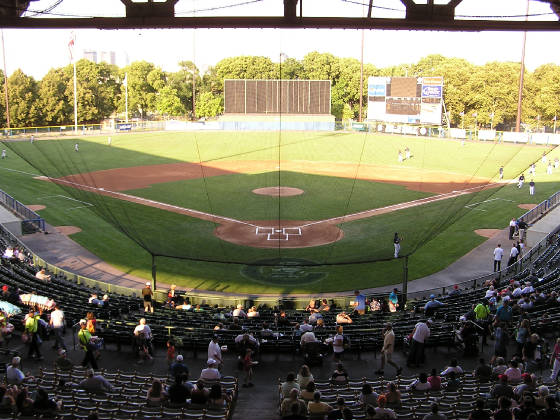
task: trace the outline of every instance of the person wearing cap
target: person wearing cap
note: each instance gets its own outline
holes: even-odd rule
[[[38,360],[43,360],[40,350],[39,345],[39,339],[38,330],[40,315],[35,313],[34,309],[30,309],[29,313],[26,318],[24,325],[25,325],[25,331],[29,337],[29,348],[28,357],[31,358],[36,355]]]
[[[6,372],[6,379],[8,384],[15,385],[19,385],[23,383],[26,378],[24,373],[19,369],[21,358],[18,356],[13,357],[10,365],[8,365]]]
[[[101,394],[112,391],[112,385],[101,375],[95,375],[94,370],[90,368],[86,372],[86,378],[79,383],[79,388],[84,390],[87,392]]]
[[[426,303],[424,307],[424,311],[426,316],[431,316],[435,311],[437,309],[445,305],[441,302],[435,299],[437,297],[433,294],[431,294],[429,298],[431,299]]]
[[[432,322],[430,318],[425,322],[418,322],[411,333],[412,337],[409,355],[407,361],[408,368],[414,364],[418,367],[424,362],[424,352],[425,340],[429,338],[430,334],[430,330],[429,326]]]
[[[93,369],[97,370],[98,368],[97,362],[94,353],[94,348],[90,342],[92,337],[91,333],[87,329],[87,319],[81,319],[79,323],[80,325],[80,330],[78,333],[78,341],[84,352],[84,358],[82,362],[82,366],[86,367],[89,363]]]
[[[221,348],[218,341],[218,336],[214,334],[208,346],[208,359],[212,359],[216,361],[217,365],[218,370],[219,369],[223,362]]]
[[[515,387],[514,392],[516,399],[518,400],[522,397],[525,392],[533,393],[536,390],[535,383],[531,374],[527,373],[524,373],[521,375],[522,383]]]
[[[508,383],[508,377],[504,374],[498,375],[498,381],[493,387],[490,394],[493,398],[497,399],[503,396],[510,398],[514,398],[514,392],[512,387]]]
[[[183,356],[181,355],[177,355],[176,360],[175,362],[171,364],[170,368],[170,372],[173,378],[174,377],[180,376],[184,378],[188,377],[189,371],[188,367],[183,363]]]
[[[143,301],[144,305],[144,312],[149,312],[153,313],[154,311],[152,300],[153,296],[153,291],[151,288],[151,284],[150,282],[146,282],[145,286],[142,290]]]
[[[67,357],[67,351],[64,349],[59,349],[58,353],[58,357],[55,361],[55,364],[58,369],[65,371],[70,371],[72,370],[74,365],[71,360],[70,361]]]
[[[383,339],[384,340],[383,347],[381,351],[381,365],[379,369],[375,373],[379,375],[384,375],[384,368],[386,363],[389,364],[395,368],[397,372],[397,376],[401,374],[402,370],[396,363],[392,361],[392,355],[394,350],[395,336],[391,323],[387,323],[382,333]]]
[[[217,361],[213,359],[208,359],[207,362],[207,368],[206,368],[201,371],[200,378],[201,379],[205,381],[216,381],[220,379],[221,375],[219,371],[216,367],[217,365]]]
[[[354,312],[360,315],[364,315],[365,314],[366,306],[366,297],[362,294],[361,294],[359,290],[354,290],[355,299],[353,304],[354,308]]]

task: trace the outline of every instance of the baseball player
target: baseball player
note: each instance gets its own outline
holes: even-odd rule
[[[398,150],[398,162],[401,163],[402,163],[403,159],[403,156],[401,150]]]
[[[547,174],[550,175],[552,174],[552,162],[549,162],[547,166]]]
[[[400,238],[397,232],[395,232],[394,237],[394,241],[393,239],[394,245],[394,258],[398,258],[400,250],[400,243],[402,240],[401,236]]]
[[[405,155],[407,160],[411,158],[411,153],[409,148],[407,146],[405,149]]]
[[[75,144],[74,148],[75,152],[79,152],[79,147],[78,143],[75,143]]]
[[[1,159],[3,159],[7,158],[6,149],[2,149],[1,156],[0,155]]]
[[[110,136],[109,135],[107,142],[108,142],[108,146],[112,146],[111,145],[112,140]]]
[[[525,180],[524,174],[522,173],[519,178],[518,183],[518,188],[522,188],[523,185]]]
[[[530,186],[529,191],[530,195],[534,195],[535,187],[535,183],[533,179],[532,178],[529,184],[529,188]]]
[[[535,163],[533,163],[532,165],[531,163],[530,169],[529,171],[532,176],[535,176],[536,170]]]
[[[554,161],[554,168],[557,169],[558,169],[560,165],[560,161],[558,157],[556,157]]]
[[[499,169],[499,179],[501,180],[503,179],[503,175],[504,169],[502,165]]]
[[[547,162],[546,152],[543,152],[541,160],[543,164],[546,164]]]

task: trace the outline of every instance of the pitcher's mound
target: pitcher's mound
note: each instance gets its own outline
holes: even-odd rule
[[[493,236],[502,231],[499,229],[478,229],[474,231],[477,235],[488,238],[494,237]]]
[[[67,236],[70,235],[81,232],[82,231],[81,228],[74,226],[58,226],[54,228],[60,233]]]
[[[277,196],[283,197],[300,195],[304,193],[304,191],[298,188],[288,187],[266,187],[264,188],[254,189],[252,192],[259,195],[265,195],[279,197]]]
[[[47,207],[44,205],[26,205],[30,210],[35,211],[39,211],[44,209]]]
[[[522,209],[530,210],[536,207],[538,205],[536,204],[519,204],[518,207]]]

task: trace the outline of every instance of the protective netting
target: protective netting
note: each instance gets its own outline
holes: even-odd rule
[[[405,136],[366,132],[300,130],[302,120],[313,128],[318,121],[312,117],[277,115],[257,118],[238,118],[236,131],[187,131],[113,135],[109,145],[107,136],[73,139],[7,142],[8,147],[24,159],[46,178],[43,182],[54,182],[64,190],[64,195],[78,202],[84,215],[93,211],[152,255],[190,260],[263,266],[287,263],[299,265],[339,265],[394,259],[394,236],[397,232],[402,244],[399,257],[411,255],[467,216],[480,217],[480,227],[495,227],[495,215],[512,202],[503,187],[513,188],[509,180],[516,177],[550,149],[545,146],[503,144],[491,142],[469,142],[424,136]],[[277,125],[275,130],[258,131],[271,124]],[[504,178],[500,179],[499,168],[504,166]]]

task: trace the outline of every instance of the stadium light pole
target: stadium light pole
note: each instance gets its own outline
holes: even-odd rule
[[[556,134],[556,129],[557,119],[557,115],[555,115],[553,119],[554,123],[553,121],[553,134]]]
[[[6,117],[7,129],[10,130],[10,125],[9,104],[8,87],[7,82],[8,84],[8,78],[6,70],[6,61],[4,41],[4,37],[3,28],[1,31],[2,48],[3,58],[4,80],[4,91],[5,99],[6,113]]]
[[[521,117],[522,109],[522,102],[524,81],[525,59],[527,33],[528,31],[524,31],[523,36],[520,72],[519,84],[518,97],[518,101],[516,121],[516,132],[520,132]],[[526,10],[525,21],[528,21],[529,10],[530,6],[529,0],[527,0]]]
[[[490,115],[491,119],[491,126],[490,128],[492,131],[493,127],[493,123],[494,117],[495,115],[493,111]]]

